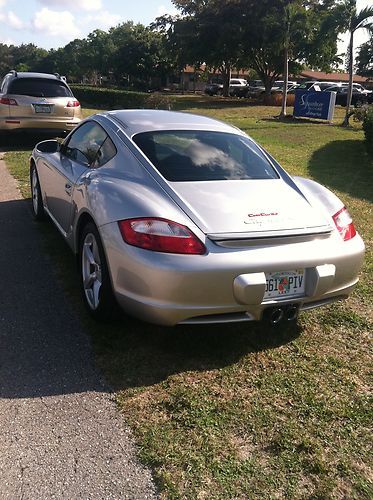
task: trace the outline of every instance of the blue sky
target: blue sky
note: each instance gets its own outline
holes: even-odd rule
[[[93,30],[99,28],[105,30],[122,22],[130,20],[147,25],[160,15],[167,13],[177,13],[170,0],[0,0],[0,42],[10,44],[33,43],[38,46],[48,49],[62,47],[75,38],[84,38]],[[358,30],[355,40],[355,47],[366,41],[368,37],[364,30]],[[347,52],[347,38],[344,34],[339,45],[340,52]],[[372,5],[373,0],[357,0],[358,10],[368,5]]]
[[[156,17],[165,13],[175,13],[176,11],[170,0],[0,0],[0,42],[10,44],[33,43],[38,46],[48,49],[62,47],[75,38],[84,38],[93,30],[99,28],[105,30],[122,22],[130,20],[147,25],[153,21]]]

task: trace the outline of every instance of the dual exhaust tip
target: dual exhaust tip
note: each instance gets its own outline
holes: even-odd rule
[[[265,311],[264,316],[269,322],[271,326],[276,326],[284,321],[289,322],[297,320],[299,312],[299,306],[291,304],[286,306],[270,308]]]

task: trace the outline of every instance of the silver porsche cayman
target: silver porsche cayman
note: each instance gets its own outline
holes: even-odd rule
[[[127,313],[146,321],[164,325],[229,322],[267,319],[273,324],[296,319],[300,311],[318,307],[349,296],[356,284],[364,253],[364,245],[343,202],[323,186],[311,180],[291,176],[265,151],[242,131],[219,121],[186,113],[148,110],[119,110],[97,114],[85,120],[61,143],[49,140],[38,143],[31,156],[30,169],[33,213],[37,219],[49,216],[78,257],[82,295],[89,312],[98,319],[108,317],[117,303]]]

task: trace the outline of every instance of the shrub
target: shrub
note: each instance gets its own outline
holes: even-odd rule
[[[368,153],[372,158],[373,156],[373,105],[372,105],[368,107],[363,120],[363,127],[365,138],[365,142]]]
[[[269,96],[265,96],[264,99],[264,103],[265,105],[274,106],[281,106],[282,104],[282,93],[274,93]],[[287,97],[287,101],[286,101],[288,106],[293,106],[295,101],[295,95],[293,94],[288,94]]]
[[[116,88],[106,88],[82,85],[69,85],[74,93],[75,97],[85,105],[96,108],[111,109],[136,109],[140,108],[161,109],[171,109],[172,102],[168,96],[158,93],[150,93],[130,91]]]
[[[128,91],[119,89],[80,85],[71,85],[71,88],[76,98],[84,104],[96,108],[104,108],[115,109],[126,108],[128,109],[141,108],[145,107],[145,102],[148,97],[148,93]]]

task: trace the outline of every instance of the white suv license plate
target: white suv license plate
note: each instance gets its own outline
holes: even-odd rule
[[[266,284],[264,296],[264,300],[302,296],[305,294],[305,276],[304,269],[287,271],[273,272],[266,273]]]
[[[33,105],[34,107],[35,113],[49,113],[49,115],[52,111],[52,106],[50,105],[45,105],[35,104]]]

